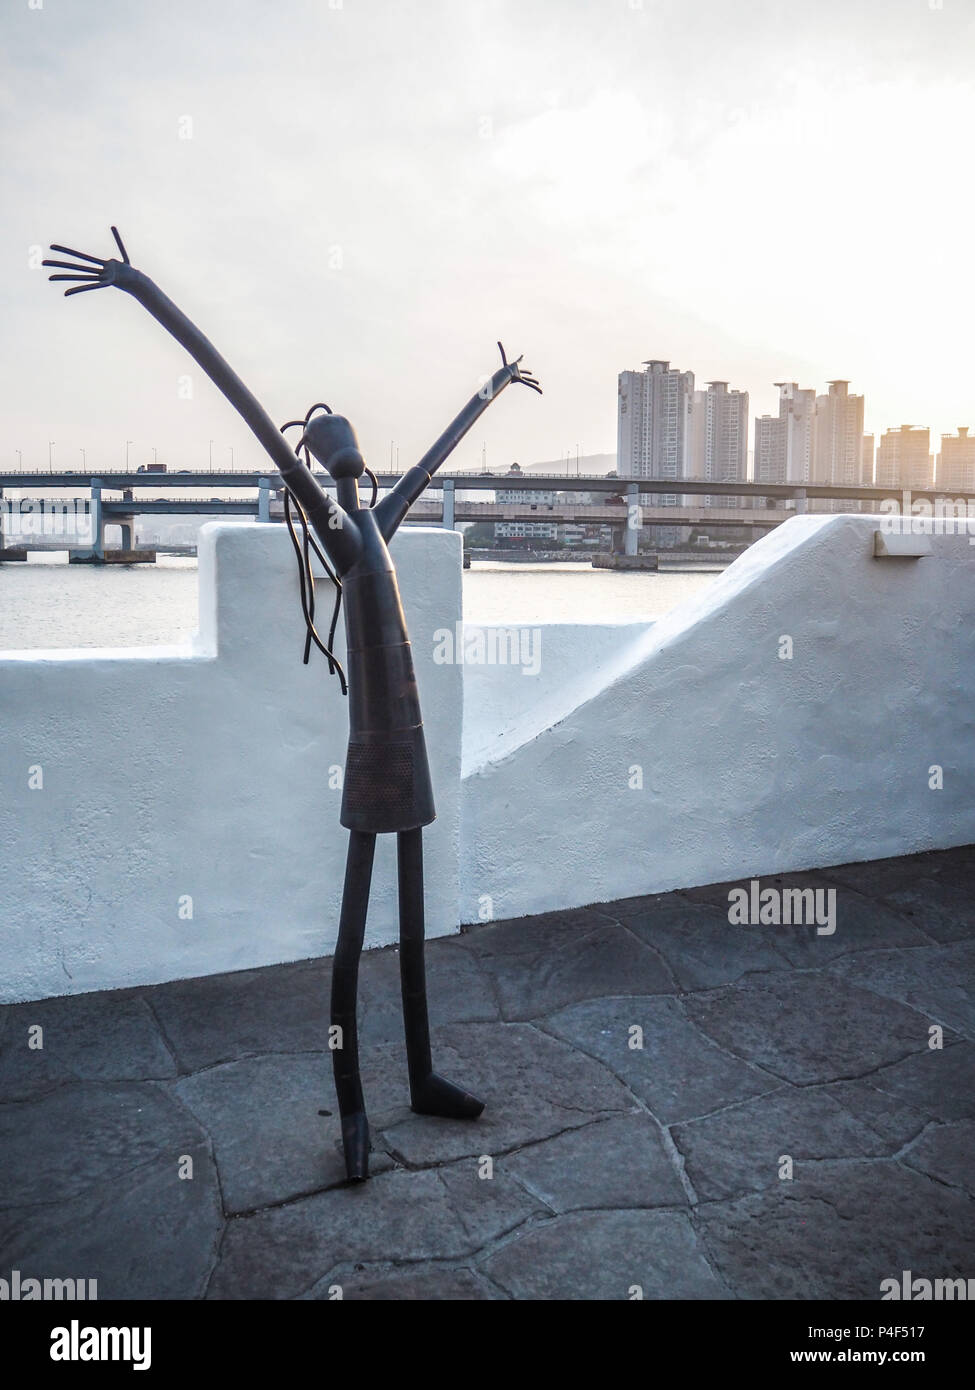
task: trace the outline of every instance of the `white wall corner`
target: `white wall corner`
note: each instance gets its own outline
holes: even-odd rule
[[[0,696],[5,718],[0,748],[0,843],[3,847],[0,947],[0,1001],[15,1000],[180,978],[330,953],[335,943],[347,835],[338,824],[341,790],[329,786],[329,768],[343,765],[348,725],[346,704],[320,655],[301,665],[304,636],[294,554],[284,526],[216,523],[204,527],[201,542],[201,635],[192,647],[160,656],[154,649],[0,655]],[[424,832],[428,934],[448,933],[457,927],[462,671],[433,663],[433,632],[461,616],[461,537],[438,529],[416,528],[399,532],[393,548],[412,636],[439,819]],[[383,944],[397,939],[394,836],[381,836],[378,849],[366,944]],[[28,788],[30,766],[43,768],[43,789]],[[319,588],[319,612],[331,610],[328,580]],[[180,915],[180,903],[192,899],[192,919]]]

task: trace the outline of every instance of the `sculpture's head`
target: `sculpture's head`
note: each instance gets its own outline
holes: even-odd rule
[[[347,478],[359,478],[363,473],[365,466],[353,428],[347,418],[333,414],[321,414],[307,421],[304,431],[304,442],[311,454],[329,473],[334,479]]]

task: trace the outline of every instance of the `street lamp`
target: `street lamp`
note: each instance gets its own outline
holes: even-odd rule
[[[212,453],[214,440],[213,442],[212,438],[209,442],[209,467],[212,472],[213,466],[213,460]]]
[[[152,448],[153,459],[153,463],[156,464],[157,460],[157,451],[156,446]]]
[[[86,451],[83,447],[78,450],[82,453],[83,467],[83,471],[86,471]]]
[[[50,440],[48,445],[49,451],[49,471],[53,472],[53,449],[55,442]]]
[[[22,451],[16,448],[14,452],[18,455],[18,466],[22,471]]]
[[[125,444],[125,468],[127,472],[129,469],[129,450],[133,441],[127,440]]]
[[[234,469],[234,451],[233,446],[228,446],[229,451],[230,455],[230,466],[232,472]]]

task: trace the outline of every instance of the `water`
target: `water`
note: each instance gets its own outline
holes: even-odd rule
[[[65,554],[35,555],[28,562],[0,565],[0,651],[77,647],[122,647],[175,644],[185,641],[198,626],[198,576],[196,559],[160,556],[155,565],[120,567],[68,566]],[[594,622],[659,616],[712,582],[718,570],[702,568],[656,573],[624,573],[594,570],[583,564],[515,564],[477,561],[463,576],[465,618],[477,622]]]
[[[659,617],[712,581],[721,570],[701,567],[677,571],[627,573],[595,569],[580,563],[515,564],[496,562],[475,562],[464,574],[464,618],[473,622],[572,622],[593,623],[626,619]]]

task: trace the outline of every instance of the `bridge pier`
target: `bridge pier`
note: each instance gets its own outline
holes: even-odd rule
[[[155,561],[155,551],[134,549],[135,525],[135,513],[112,517],[110,524],[118,524],[121,529],[121,549],[106,552],[104,540],[104,530],[106,523],[103,505],[101,479],[92,477],[90,488],[91,493],[89,510],[91,530],[91,542],[88,549],[74,549],[69,551],[69,564],[146,563]],[[130,490],[124,500],[131,500]]]
[[[266,477],[260,477],[258,485],[258,499],[257,518],[258,522],[270,522],[270,480]]]
[[[102,506],[102,485],[100,479],[93,478],[91,482],[91,493],[90,508],[92,537],[91,550],[93,557],[104,560],[104,516]]]
[[[100,478],[92,477],[90,484],[89,514],[91,534],[89,549],[78,548],[69,552],[69,563],[104,563],[104,516],[102,502],[102,483]]]
[[[27,562],[27,548],[5,546],[4,521],[3,488],[0,486],[0,563],[11,561]]]
[[[445,478],[442,484],[443,507],[442,524],[443,529],[455,530],[455,484],[453,479]]]

